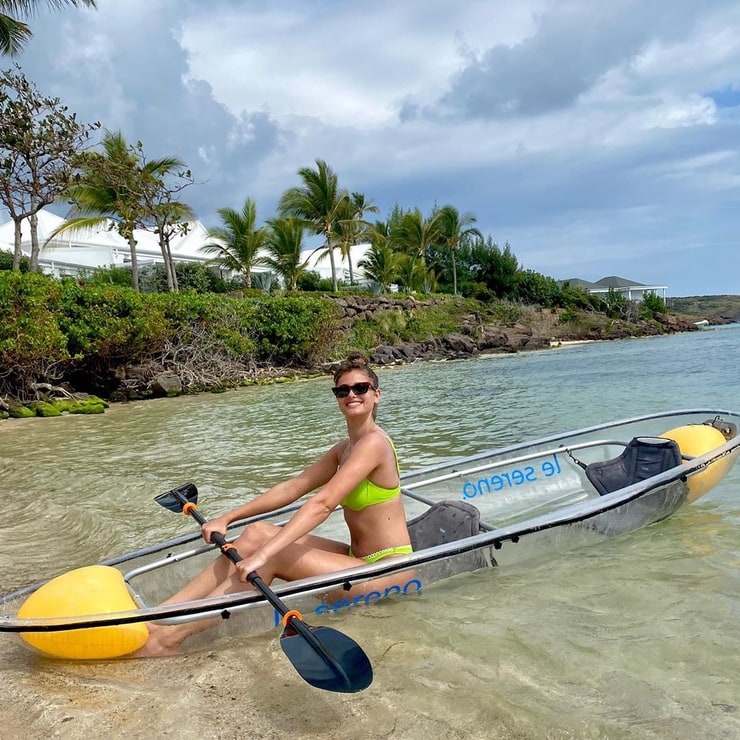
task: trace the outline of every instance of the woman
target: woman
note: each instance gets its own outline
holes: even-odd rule
[[[209,543],[213,533],[225,534],[230,522],[280,509],[312,491],[317,490],[283,527],[255,521],[233,542],[243,559],[235,566],[224,555],[218,558],[165,603],[187,601],[246,590],[248,573],[256,571],[267,585],[275,578],[294,580],[349,568],[412,552],[400,490],[399,466],[395,449],[390,439],[375,421],[381,393],[377,376],[363,355],[354,352],[335,372],[333,394],[346,421],[348,436],[337,443],[317,461],[292,479],[279,483],[247,503],[203,525],[203,536]],[[211,625],[210,620],[173,626],[151,625],[149,641],[139,654],[155,655],[175,652],[186,637]],[[338,506],[342,506],[350,537],[350,545],[311,534]]]

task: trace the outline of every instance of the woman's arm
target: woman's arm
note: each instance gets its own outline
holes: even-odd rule
[[[289,545],[311,532],[328,518],[344,497],[365,479],[369,477],[387,458],[388,441],[380,433],[365,436],[352,450],[348,457],[319,491],[302,505],[285,526],[281,527],[279,532],[250,557],[237,564],[237,570],[245,582],[247,574],[264,566],[267,561]]]
[[[335,445],[317,461],[293,478],[279,483],[247,502],[207,522],[202,527],[204,539],[209,543],[212,532],[218,532],[224,535],[229,524],[235,521],[274,511],[297,501],[300,497],[326,483],[336,471],[339,464],[339,457],[346,443],[343,441]]]

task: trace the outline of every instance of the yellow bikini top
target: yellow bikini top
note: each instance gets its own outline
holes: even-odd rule
[[[339,503],[341,506],[354,511],[359,511],[367,507],[389,501],[400,495],[401,489],[400,483],[396,486],[390,489],[379,486],[368,479],[365,479]],[[400,475],[400,470],[397,453],[392,441],[388,436],[387,438],[393,450],[397,469]]]

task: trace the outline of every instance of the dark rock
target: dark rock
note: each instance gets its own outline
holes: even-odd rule
[[[474,355],[478,353],[478,348],[473,340],[468,336],[458,333],[448,333],[443,339],[444,344],[457,354],[466,355]]]
[[[162,395],[170,397],[180,395],[183,390],[183,385],[181,379],[176,376],[162,373],[158,375],[150,382],[149,387],[152,392],[156,395]]]

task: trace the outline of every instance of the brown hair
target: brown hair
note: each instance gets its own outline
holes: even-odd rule
[[[347,358],[340,364],[334,373],[333,379],[335,384],[338,382],[342,375],[352,370],[359,370],[366,374],[376,389],[379,388],[379,381],[378,377],[370,365],[367,357],[359,352],[354,352],[349,354]]]

